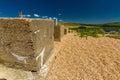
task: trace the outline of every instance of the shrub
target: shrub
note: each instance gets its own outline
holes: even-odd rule
[[[101,34],[103,35],[101,36],[104,36],[106,32],[102,29],[100,29],[98,33]]]
[[[86,29],[86,27],[84,26],[80,26],[79,29]]]
[[[119,33],[115,31],[110,31],[109,34],[112,34],[117,35]]]

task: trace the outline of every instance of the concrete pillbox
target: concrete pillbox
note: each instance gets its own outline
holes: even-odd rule
[[[35,19],[19,18],[3,18],[1,19],[0,20],[0,62],[9,67],[22,69],[27,70],[31,70],[29,71],[35,70],[33,71],[38,71],[48,58],[50,54],[54,47],[53,41],[54,41],[53,37],[54,31],[54,21],[50,20],[39,19]]]

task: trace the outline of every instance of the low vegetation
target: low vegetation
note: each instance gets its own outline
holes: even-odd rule
[[[96,37],[103,36],[104,38],[104,36],[117,39],[120,39],[120,22],[116,22],[101,24],[82,24],[67,22],[59,22],[60,25],[64,25],[66,27],[76,31],[80,37],[86,37],[86,40],[88,36]]]
[[[97,28],[93,27],[95,28],[91,27],[93,28],[82,26],[78,28],[71,28],[71,29],[76,31],[80,37],[86,37],[86,40],[88,36],[96,37],[100,37],[98,35],[99,33],[104,34],[105,34],[104,31],[103,31],[99,28]]]
[[[96,38],[101,36],[104,37],[104,36],[117,39],[120,39],[120,32],[114,31],[106,32],[103,28],[99,27],[92,27],[80,26],[82,27],[74,28],[69,28],[76,31],[80,37],[86,37],[86,40],[88,36],[96,37]]]

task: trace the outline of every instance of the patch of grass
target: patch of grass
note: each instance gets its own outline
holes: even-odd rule
[[[78,28],[71,28],[71,29],[76,31],[80,37],[86,37],[90,36],[94,37],[98,37],[98,35],[97,35],[99,32],[100,28],[90,28],[84,27],[80,27]]]
[[[115,31],[114,31],[107,32],[110,34],[105,37],[108,37],[116,39],[120,39],[120,32],[118,31],[119,32]]]
[[[107,35],[106,37],[117,39],[120,39],[120,35]]]
[[[83,26],[85,27],[71,28],[69,29],[74,30],[75,30],[80,37],[86,37],[86,40],[88,36],[96,37],[96,38],[100,36],[98,36],[99,34],[102,35],[103,37],[107,34],[109,34],[105,37],[115,38],[116,39],[120,39],[120,31],[116,32],[118,31],[115,31],[105,32],[103,28],[97,27],[89,27]]]

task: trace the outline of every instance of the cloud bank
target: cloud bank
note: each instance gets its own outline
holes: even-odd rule
[[[40,15],[36,14],[34,14],[34,17],[40,17]]]

